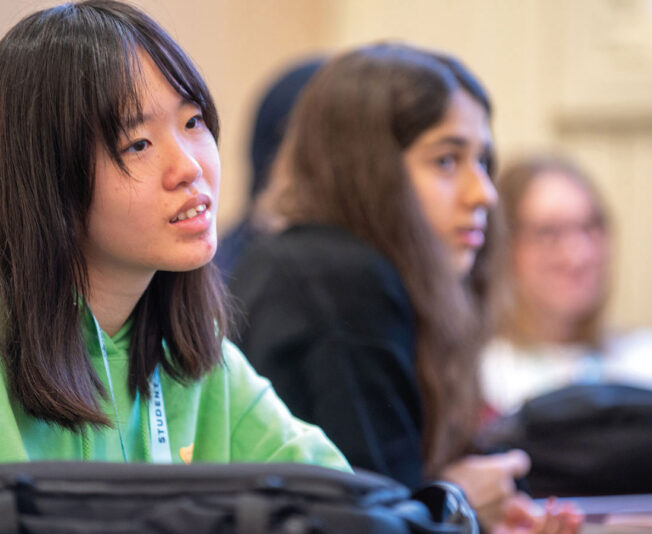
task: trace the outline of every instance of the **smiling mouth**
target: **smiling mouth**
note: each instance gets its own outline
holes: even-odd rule
[[[204,213],[207,209],[207,204],[203,203],[196,206],[185,211],[180,213],[169,222],[174,223],[193,218]]]

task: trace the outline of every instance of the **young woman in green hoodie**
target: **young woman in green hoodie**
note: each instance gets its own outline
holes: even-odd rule
[[[215,107],[204,81],[180,47],[149,16],[126,4],[103,0],[58,6],[27,17],[10,30],[0,43],[0,350],[2,366],[0,381],[0,461],[57,460],[89,460],[162,462],[300,461],[348,470],[346,460],[318,428],[294,419],[266,381],[257,375],[224,336],[227,321],[223,293],[210,261],[216,249],[216,217],[220,168],[217,144],[219,125]]]

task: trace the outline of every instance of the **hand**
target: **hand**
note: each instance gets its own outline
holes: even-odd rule
[[[514,479],[526,475],[530,468],[530,459],[524,451],[512,450],[506,453],[482,456],[468,456],[444,469],[442,477],[460,486],[464,491],[469,502],[476,512],[478,519],[484,530],[491,534],[576,534],[583,523],[583,515],[572,505],[567,503],[559,506],[553,498],[549,499],[543,511],[527,495],[517,492]]]
[[[485,530],[492,532],[493,527],[501,522],[506,511],[506,503],[516,495],[516,487],[514,479],[524,476],[530,469],[530,457],[522,450],[512,450],[506,453],[489,455],[474,455],[468,456],[446,467],[442,473],[442,477],[460,486],[464,491],[469,502],[476,512],[479,521]]]
[[[523,494],[517,494],[506,501],[502,519],[490,530],[490,534],[574,534],[578,533],[583,523],[583,515],[573,504],[565,503],[559,507],[554,498],[548,499],[544,511],[535,505],[529,497]]]
[[[523,450],[514,449],[506,453],[487,455],[470,455],[446,467],[442,473],[442,477],[460,486],[464,491],[471,505],[475,508],[480,508],[513,495],[516,490],[514,479],[524,476],[530,470],[530,458]]]

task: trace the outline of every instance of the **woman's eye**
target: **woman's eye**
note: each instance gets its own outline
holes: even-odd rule
[[[440,168],[446,170],[453,170],[457,162],[457,157],[454,155],[446,155],[440,157],[435,160],[436,165]]]
[[[201,114],[199,114],[192,117],[192,118],[188,120],[185,126],[188,129],[194,129],[198,127],[203,122],[203,118]]]
[[[149,141],[143,139],[135,142],[129,145],[125,150],[125,152],[132,152],[136,153],[144,151],[150,145]]]
[[[491,158],[489,155],[484,155],[480,157],[478,161],[481,167],[487,172],[489,171],[490,164]]]

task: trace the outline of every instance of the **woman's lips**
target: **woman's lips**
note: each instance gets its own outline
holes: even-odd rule
[[[188,210],[180,212],[171,222],[176,223],[184,220],[191,219],[203,213],[207,210],[208,206],[202,203],[188,209]]]
[[[467,247],[476,249],[482,247],[485,242],[485,229],[479,227],[477,228],[459,228],[456,232],[458,239],[461,243],[463,245]]]
[[[196,217],[198,213],[206,213],[210,211],[211,201],[209,196],[203,194],[199,194],[187,200],[180,207],[175,214],[170,220],[171,223],[175,224],[181,221]]]
[[[203,211],[198,211],[194,208],[192,208],[188,211],[196,213],[194,215],[183,219],[179,219],[170,222],[174,228],[193,234],[194,233],[201,233],[207,231],[211,226],[213,217],[210,210],[207,208]]]
[[[212,224],[213,215],[211,211],[211,200],[209,196],[201,194],[188,199],[180,208],[170,222],[175,228],[191,234],[202,233],[208,230]]]

